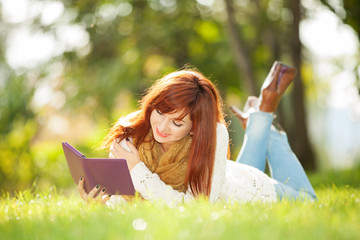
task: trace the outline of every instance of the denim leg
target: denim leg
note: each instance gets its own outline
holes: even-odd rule
[[[240,163],[246,164],[257,168],[262,171],[266,170],[265,169],[266,161],[266,157],[270,132],[270,128],[273,120],[273,114],[264,112],[258,111],[250,114],[248,120],[243,143],[242,147],[236,161]]]
[[[312,199],[316,199],[316,195],[314,190],[302,166],[296,156],[291,149],[288,142],[287,136],[285,132],[280,132],[276,130],[272,127],[270,132],[267,156],[269,164],[270,172],[272,177],[279,182],[275,187],[277,193],[280,198],[295,199],[304,199],[308,198]]]

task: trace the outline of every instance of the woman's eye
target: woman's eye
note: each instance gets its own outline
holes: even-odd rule
[[[156,109],[156,111],[159,115],[163,115],[162,111],[161,113],[160,110]]]
[[[179,123],[178,123],[174,121],[173,120],[174,125],[178,127],[181,127],[183,125]]]

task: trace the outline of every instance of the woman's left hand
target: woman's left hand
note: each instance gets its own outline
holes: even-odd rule
[[[122,158],[126,159],[128,166],[129,170],[131,171],[134,166],[140,162],[140,159],[138,151],[131,141],[127,140],[126,139],[126,143],[129,148],[130,148],[131,152],[128,151],[124,148],[116,141],[114,141],[110,148],[109,158]]]

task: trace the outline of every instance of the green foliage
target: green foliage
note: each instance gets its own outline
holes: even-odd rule
[[[10,75],[3,88],[0,87],[0,134],[1,135],[0,142],[0,188],[5,191],[17,188],[22,189],[29,187],[34,178],[34,161],[31,154],[30,145],[31,140],[35,136],[38,125],[34,118],[34,114],[30,108],[29,103],[32,97],[33,93],[32,89],[28,89],[25,83],[25,79],[21,76],[11,76]]]
[[[154,80],[169,72],[180,68],[189,63],[199,69],[213,80],[218,82],[220,87],[225,95],[227,86],[240,86],[237,71],[234,67],[233,58],[228,42],[225,30],[226,22],[218,21],[210,8],[202,7],[194,1],[166,1],[142,1],[80,1],[68,2],[69,6],[73,5],[77,6],[78,14],[74,23],[84,24],[90,36],[91,53],[83,58],[65,55],[64,61],[68,62],[65,69],[65,81],[62,89],[67,96],[67,107],[78,109],[85,105],[95,103],[92,107],[93,118],[108,117],[114,109],[117,97],[125,87],[133,93],[136,99]],[[116,14],[112,17],[105,17],[101,12],[111,9],[116,9],[121,12],[127,8],[131,9],[125,14]],[[67,88],[75,88],[77,94],[72,94]]]
[[[29,119],[33,119],[34,115],[29,103],[33,95],[33,89],[27,86],[26,78],[22,76],[18,76],[10,74],[10,75],[3,85],[4,86],[0,86],[0,117],[1,115],[0,124],[0,134],[8,134],[11,130],[15,128],[14,124],[15,125],[22,121],[25,122]]]
[[[31,154],[29,146],[31,139],[34,135],[34,131],[36,130],[36,123],[33,121],[28,121],[24,123],[20,121],[17,121],[13,123],[14,130],[7,134],[3,135],[0,141],[0,157],[1,161],[0,170],[0,186],[3,191],[14,189],[24,189],[28,187],[32,182],[34,178],[34,161]]]

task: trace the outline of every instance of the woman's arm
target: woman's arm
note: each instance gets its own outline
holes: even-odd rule
[[[221,192],[225,177],[226,167],[226,163],[228,150],[229,136],[227,129],[223,124],[219,123],[218,122],[217,127],[216,148],[213,172],[212,178],[212,182],[210,196],[210,201],[215,202],[219,197]]]
[[[121,142],[115,141],[111,147],[109,157],[112,158],[125,158],[127,161],[134,186],[135,190],[140,193],[142,197],[150,201],[163,201],[169,204],[176,204],[189,201],[195,199],[190,190],[185,193],[174,190],[171,186],[163,182],[156,173],[152,173],[140,159],[137,150],[131,141],[128,141],[124,138]]]
[[[143,162],[139,162],[141,163],[136,164],[134,168],[130,172],[133,182],[135,190],[140,193],[142,197],[152,202],[155,201],[163,201],[170,205],[174,204],[175,205],[185,202],[185,203],[195,199],[190,190],[185,193],[174,190],[171,186],[164,183],[156,173],[152,173],[146,166]]]

